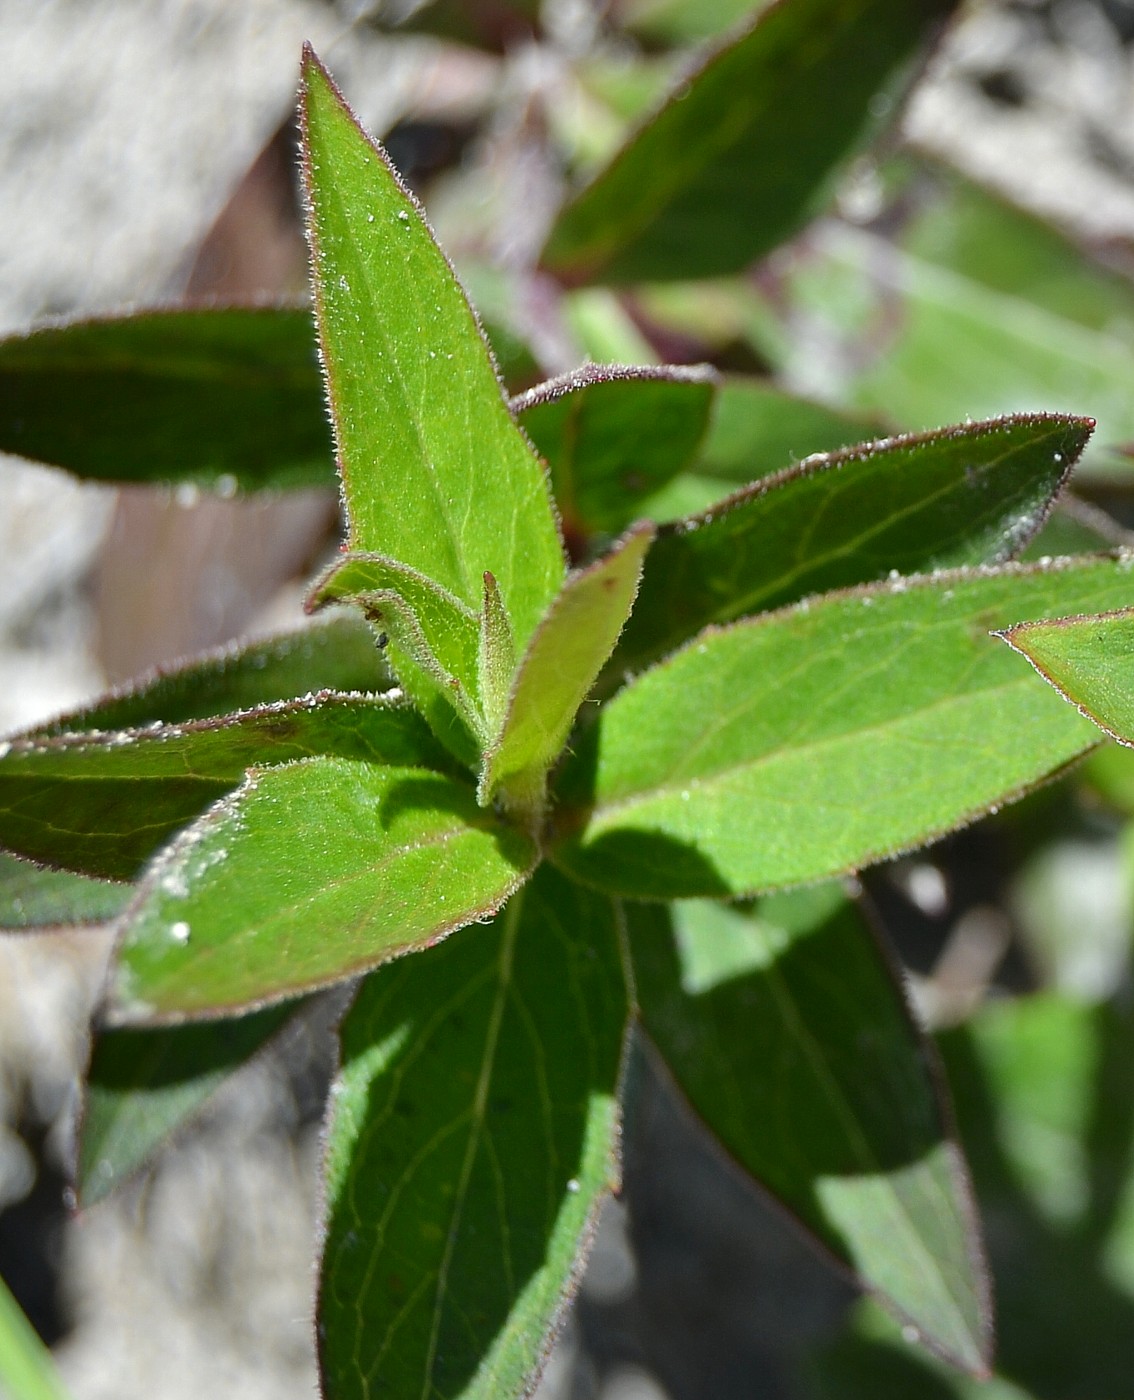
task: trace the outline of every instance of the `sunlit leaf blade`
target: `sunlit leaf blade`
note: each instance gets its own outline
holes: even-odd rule
[[[670,650],[709,623],[722,623],[818,592],[929,569],[1004,561],[1017,553],[1041,525],[1058,490],[1091,434],[1090,420],[1040,415],[949,428],[921,437],[891,439],[808,460],[757,483],[703,515],[663,530],[646,562],[640,597],[620,643],[614,666],[635,669]]]
[[[565,839],[555,858],[566,868],[609,891],[647,897],[743,894],[809,881],[853,869],[929,840],[1011,799],[1091,747],[1099,733],[988,633],[1012,620],[1116,607],[1134,592],[1130,556],[940,575],[819,598],[794,608],[707,632],[625,688],[608,704],[561,774],[559,822]]]
[[[617,533],[642,515],[641,503],[688,466],[705,434],[714,397],[715,377],[702,367],[634,368],[590,365],[530,390],[512,401],[513,412],[550,467],[553,489],[568,539],[596,532]]]
[[[150,482],[189,481],[250,489],[334,485],[332,445],[322,404],[311,312],[300,308],[167,309],[53,326],[0,341],[0,450],[65,468],[82,477],[117,481]]]
[[[990,1339],[987,1292],[959,1154],[947,1135],[926,1054],[888,962],[860,914],[830,885],[790,895],[771,896],[749,913],[712,903],[678,903],[672,911],[631,904],[628,915],[635,982],[643,1025],[695,1111],[736,1161],[775,1194],[824,1246],[941,1351],[972,1372],[986,1369]]]
[[[564,576],[562,552],[543,468],[509,413],[489,352],[464,293],[410,196],[381,151],[362,131],[310,49],[303,67],[301,107],[317,317],[353,549],[389,556],[439,583],[475,611],[480,611],[483,571],[494,572],[519,641],[526,641]]]
[[[444,769],[452,764],[417,713],[405,705],[357,696],[323,694],[210,720],[132,730],[10,741],[0,759],[0,840],[13,851],[68,870],[115,879],[130,879],[163,841],[240,782],[247,768],[322,754],[386,764]]]
[[[38,736],[93,731],[117,731],[162,722],[170,725],[211,718],[324,690],[382,692],[394,683],[376,645],[372,631],[358,613],[343,610],[302,629],[206,654],[187,664],[153,673],[90,704],[30,731]]]
[[[559,215],[543,254],[544,266],[570,280],[618,282],[706,277],[736,272],[787,238],[823,206],[836,171],[871,138],[906,86],[922,47],[952,6],[949,0],[794,0],[765,8],[745,30],[714,52]]]
[[[113,917],[125,906],[131,894],[130,886],[43,867],[0,850],[0,929],[16,929],[106,921]]]
[[[0,1275],[0,1392],[9,1400],[69,1400],[69,1393],[63,1385],[48,1351]]]
[[[478,808],[472,789],[436,773],[323,756],[249,774],[241,788],[214,807],[161,855],[142,884],[138,899],[125,916],[111,1000],[111,1012],[122,1022],[170,1021],[255,1006],[343,979],[435,942],[454,929],[495,912],[532,869],[536,852],[530,839]]]
[[[500,736],[486,756],[480,794],[486,802],[497,789],[521,806],[538,806],[543,796],[546,772],[561,752],[579,708],[611,652],[635,599],[644,558],[655,535],[652,526],[644,523],[634,527],[603,559],[586,569],[570,575],[520,660]]]
[[[110,1194],[150,1159],[154,1152],[193,1117],[228,1078],[267,1042],[296,1012],[295,1004],[281,1004],[237,1019],[154,1029],[120,1029],[97,1032],[85,1087],[75,1162],[75,1188],[79,1204],[86,1208]]]
[[[1038,672],[1078,709],[1112,737],[1127,745],[1134,745],[1134,608],[1103,615],[1088,615],[1022,624],[1005,629],[998,635],[1032,662]]]
[[[342,1028],[342,1070],[332,1093],[326,1164],[327,1231],[321,1289],[321,1363],[328,1400],[383,1394],[488,1400],[528,1392],[546,1356],[549,1334],[581,1272],[581,1254],[603,1196],[619,1182],[617,1093],[629,1007],[613,907],[544,867],[489,927],[464,930],[424,958],[405,960],[368,978]]]

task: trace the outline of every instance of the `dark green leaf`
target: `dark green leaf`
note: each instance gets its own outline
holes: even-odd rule
[[[325,693],[216,719],[108,733],[69,734],[49,739],[14,740],[0,748],[0,841],[16,852],[70,870],[117,879],[131,879],[143,863],[168,837],[237,785],[250,766],[283,763],[318,753],[378,763],[444,769],[451,764],[419,716],[406,706],[384,700]]]
[[[175,1027],[109,1030],[97,1034],[86,1083],[75,1170],[75,1185],[79,1204],[86,1208],[108,1195],[148,1161],[155,1151],[202,1108],[212,1094],[296,1012],[295,1004],[282,1004],[238,1019]]]
[[[119,1021],[156,1022],[220,1013],[284,998],[359,973],[406,952],[434,943],[452,930],[495,912],[530,872],[536,853],[531,840],[477,807],[472,790],[437,773],[324,756],[248,773],[242,788],[214,807],[172,845],[152,867],[125,922],[111,1005]]]
[[[1014,556],[1038,528],[1092,430],[1089,420],[1037,416],[950,428],[918,438],[900,438],[809,459],[783,473],[763,479],[702,516],[662,531],[646,562],[639,599],[612,664],[623,670],[636,669],[670,650],[709,623],[726,622],[821,591],[928,569],[1001,561]]]
[[[508,411],[486,344],[462,290],[412,198],[379,148],[363,133],[310,49],[304,60],[301,108],[317,313],[353,550],[386,555],[434,580],[476,612],[481,607],[484,571],[493,572],[521,646],[530,636],[565,575],[562,551],[542,466]]]
[[[1132,555],[944,575],[831,595],[719,630],[708,629],[674,657],[645,673],[612,700],[562,772],[559,822],[567,839],[555,856],[566,868],[610,891],[646,897],[742,894],[814,880],[861,866],[931,839],[1015,797],[1092,746],[1099,731],[1033,676],[989,631],[1020,619],[1114,607],[1130,596]]]
[[[715,377],[704,367],[633,368],[590,365],[532,389],[511,402],[514,414],[549,464],[554,492],[568,539],[585,538],[593,532],[616,534],[642,515],[641,503],[688,466],[705,433],[713,402]]]
[[[311,312],[300,308],[168,309],[48,327],[0,342],[0,449],[95,479],[136,482],[191,481],[233,488],[334,486],[332,446],[322,404]]]
[[[677,904],[670,913],[644,905],[628,906],[632,958],[642,1022],[695,1111],[737,1162],[772,1191],[831,1252],[936,1347],[971,1372],[986,1369],[990,1342],[988,1299],[960,1156],[947,1134],[926,1053],[886,958],[860,915],[836,887],[827,886],[762,901],[751,914],[716,904]]]
[[[543,255],[545,266],[571,280],[617,282],[705,277],[735,272],[780,243],[823,207],[838,169],[868,142],[907,85],[917,56],[952,6],[948,0],[794,0],[765,8],[743,32],[712,54],[598,176],[567,205],[553,229]]]
[[[326,1394],[333,1400],[384,1394],[488,1400],[528,1393],[546,1357],[548,1332],[558,1321],[581,1268],[580,1255],[603,1197],[619,1185],[617,1095],[629,1005],[613,908],[544,867],[489,928],[466,929],[425,958],[406,960],[368,978],[342,1029],[342,1070],[333,1092],[327,1139],[326,1192],[328,1226],[321,1291],[321,1355]]]
[[[106,921],[115,916],[124,907],[132,892],[129,886],[42,867],[0,850],[0,928],[14,929]]]

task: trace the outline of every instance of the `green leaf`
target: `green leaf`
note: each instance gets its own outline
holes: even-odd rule
[[[477,807],[472,789],[436,773],[323,756],[249,773],[240,789],[215,806],[161,855],[144,880],[139,897],[125,919],[111,1002],[118,1021],[154,1023],[229,1011],[291,996],[357,974],[389,959],[434,943],[452,930],[495,912],[527,875],[537,855],[530,839]]]
[[[781,612],[705,632],[675,656],[642,675],[610,701],[561,774],[558,863],[609,891],[650,898],[752,893],[838,874],[921,844],[1012,799],[1093,746],[1099,731],[1023,668],[989,631],[1024,618],[1114,607],[1130,596],[1132,555],[942,575],[821,597]]]
[[[740,34],[712,53],[599,174],[562,211],[542,255],[546,267],[572,282],[686,279],[736,272],[787,238],[823,207],[838,169],[869,141],[907,85],[924,44],[953,6],[947,0],[798,0],[764,8]]]
[[[157,722],[176,724],[226,715],[322,690],[380,692],[388,689],[394,682],[375,644],[371,630],[355,612],[343,610],[304,628],[208,653],[172,670],[161,670],[29,732],[27,736],[49,737],[66,733],[136,729]]]
[[[47,739],[13,740],[0,748],[0,840],[14,851],[69,870],[116,879],[130,879],[163,841],[238,784],[252,765],[280,764],[318,753],[378,763],[445,769],[452,764],[419,716],[407,706],[379,699],[325,693],[216,719],[111,733],[69,734]]]
[[[322,405],[311,313],[305,308],[156,309],[50,327],[0,341],[0,450],[68,469],[81,477],[124,482],[192,481],[224,488],[332,487],[334,483],[332,446]]]
[[[97,1034],[87,1078],[79,1128],[75,1181],[78,1202],[85,1209],[107,1196],[145,1164],[168,1138],[185,1125],[231,1075],[252,1057],[297,1012],[295,1003],[279,1005],[238,1019],[155,1029],[106,1030]]]
[[[349,519],[349,543],[354,550],[385,555],[434,580],[476,612],[481,606],[484,571],[495,574],[520,645],[526,642],[564,577],[562,550],[541,465],[509,413],[487,346],[471,308],[416,204],[378,147],[364,133],[309,48],[303,66],[301,117],[318,324]]]
[[[486,755],[479,793],[486,804],[498,790],[505,801],[520,810],[539,810],[545,794],[546,772],[561,752],[578,711],[613,648],[635,599],[644,558],[654,536],[653,526],[643,522],[629,531],[601,561],[570,575],[530,643],[516,671],[505,718],[497,740]]]
[[[132,893],[129,886],[45,868],[0,850],[0,929],[19,929],[106,921],[121,911]]]
[[[921,437],[892,439],[806,460],[784,472],[762,479],[703,515],[662,531],[646,563],[639,599],[612,664],[624,670],[636,669],[670,650],[709,623],[726,622],[815,593],[905,573],[961,565],[1003,561],[1017,553],[1041,525],[1054,497],[1091,434],[1091,421],[1043,415],[953,427]]]
[[[590,365],[536,387],[512,401],[513,412],[549,465],[554,492],[568,540],[583,539],[594,532],[617,533],[641,516],[641,503],[688,466],[705,434],[714,397],[715,375],[705,367],[629,367]]]
[[[0,1390],[8,1400],[69,1400],[69,1395],[57,1373],[49,1351],[40,1339],[0,1276]]]
[[[1015,625],[998,633],[1010,646],[1030,660],[1041,676],[1103,731],[1123,744],[1134,746],[1134,609],[1125,609],[1105,615],[1080,616]]]
[[[549,1338],[579,1277],[583,1249],[604,1196],[619,1185],[617,1098],[629,1007],[613,908],[544,867],[489,928],[466,929],[424,959],[406,960],[368,978],[342,1028],[342,1070],[332,1092],[326,1163],[327,1236],[322,1273],[320,1351],[328,1400],[383,1394],[489,1400],[529,1392],[546,1358]]]
[[[713,903],[678,903],[672,913],[646,905],[628,906],[630,944],[642,1024],[695,1111],[734,1159],[780,1199],[829,1251],[933,1345],[969,1371],[986,1371],[991,1340],[988,1298],[962,1160],[945,1127],[926,1047],[914,1026],[893,970],[865,920],[836,887],[830,885],[761,901],[751,913]]]

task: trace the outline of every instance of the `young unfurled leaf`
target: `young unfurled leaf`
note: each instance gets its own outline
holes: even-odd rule
[[[1134,609],[1128,608],[1107,614],[1060,618],[1056,620],[1025,623],[1004,629],[997,635],[1030,660],[1042,677],[1110,736],[1124,744],[1134,746]]]
[[[628,905],[631,954],[642,1024],[696,1113],[734,1159],[775,1195],[822,1244],[936,1347],[971,1372],[986,1369],[990,1341],[987,1291],[962,1163],[945,1127],[925,1046],[912,1021],[893,971],[863,917],[834,886],[766,898],[751,913],[712,903],[678,903],[671,913],[645,905]]]
[[[173,843],[152,867],[124,921],[110,1008],[122,1022],[156,1022],[216,1014],[278,1000],[355,975],[401,954],[435,943],[450,931],[496,911],[528,874],[537,856],[532,841],[477,807],[472,789],[439,774],[354,759],[319,757],[249,773],[240,789],[218,804]]]
[[[1131,555],[943,575],[831,595],[718,630],[708,629],[675,656],[646,672],[611,701],[564,768],[559,785],[561,845],[554,857],[566,868],[605,889],[637,897],[740,895],[805,882],[853,869],[928,840],[1018,795],[1092,746],[1099,731],[1035,678],[989,632],[1013,619],[1116,607],[1131,595]]]
[[[74,1176],[78,1203],[85,1208],[106,1197],[144,1165],[166,1140],[193,1117],[228,1078],[252,1056],[298,1011],[295,1002],[272,1007],[237,1019],[174,1027],[106,1030],[96,1033],[81,1111]]]
[[[74,734],[10,741],[0,757],[0,840],[13,851],[73,871],[116,879],[133,879],[142,864],[169,836],[238,784],[249,766],[283,763],[314,754],[444,770],[452,764],[416,711],[381,699],[324,694],[210,720],[109,733]]]
[[[439,583],[474,612],[480,611],[484,571],[493,572],[520,645],[525,644],[565,575],[562,551],[542,466],[508,411],[487,347],[467,300],[415,203],[379,148],[363,133],[310,49],[304,59],[301,106],[317,316],[349,523],[349,543],[357,551],[385,555]]]
[[[531,641],[517,669],[499,735],[486,755],[479,789],[481,801],[488,802],[496,791],[519,811],[537,810],[543,800],[547,771],[562,750],[577,712],[613,648],[635,598],[644,558],[654,536],[653,527],[644,522],[635,527],[601,561],[570,576]]]
[[[547,1354],[547,1340],[580,1273],[580,1256],[603,1197],[619,1185],[617,1092],[629,1009],[613,906],[543,868],[488,928],[465,929],[423,958],[406,959],[369,976],[342,1027],[342,1069],[333,1091],[326,1143],[326,1237],[320,1294],[322,1376],[328,1400],[360,1400],[365,1394],[462,1396],[464,1400],[491,1400],[529,1392]]]
[[[121,911],[130,898],[131,890],[129,885],[86,877],[69,872],[46,868],[0,850],[0,929],[19,929],[106,921]]]
[[[0,450],[68,469],[80,477],[124,482],[192,481],[250,489],[334,485],[332,444],[323,410],[310,312],[305,308],[167,308],[48,327],[0,342]]]
[[[1091,420],[1035,415],[949,428],[919,437],[892,439],[810,459],[759,481],[700,516],[663,529],[645,564],[640,596],[612,664],[615,669],[635,670],[667,652],[709,623],[723,623],[821,591],[934,568],[1004,561],[1018,552],[1042,523],[1054,497],[1091,434]]]
[[[823,206],[836,171],[872,138],[908,83],[920,51],[953,6],[950,0],[796,0],[761,8],[752,23],[717,50],[675,90],[667,102],[563,210],[545,246],[543,264],[568,280],[617,282],[699,278],[736,272],[787,238]]]

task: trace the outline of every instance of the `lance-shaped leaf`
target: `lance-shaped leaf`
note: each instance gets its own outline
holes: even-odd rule
[[[265,308],[161,309],[52,326],[0,341],[0,449],[97,479],[132,482],[189,481],[249,489],[334,485],[332,445],[322,404],[314,333],[309,309]]]
[[[568,538],[621,531],[642,515],[641,504],[689,465],[705,434],[714,397],[715,375],[705,367],[629,367],[589,365],[534,388],[512,401],[512,410],[550,466],[553,489]]]
[[[309,626],[254,642],[208,653],[183,666],[159,671],[29,732],[44,737],[65,733],[124,730],[160,722],[170,724],[211,718],[320,691],[379,692],[389,689],[394,682],[365,621],[352,611],[341,611]]]
[[[0,840],[13,851],[70,870],[117,879],[133,878],[142,864],[170,835],[239,783],[252,765],[278,764],[319,753],[386,764],[444,769],[452,764],[417,713],[405,705],[365,697],[324,694],[211,720],[133,730],[10,741],[0,757]]]
[[[787,238],[823,206],[839,167],[867,144],[907,85],[920,51],[952,6],[949,0],[783,0],[761,9],[753,22],[710,55],[562,212],[542,253],[545,266],[569,280],[618,282],[706,277],[736,272]]]
[[[243,785],[188,829],[153,865],[124,921],[112,994],[112,1013],[122,1022],[159,1022],[215,1014],[277,1000],[357,974],[401,954],[433,944],[452,930],[495,912],[528,874],[537,856],[532,841],[479,808],[472,789],[439,774],[343,758],[321,757],[248,773]]]
[[[1042,524],[1053,499],[1091,434],[1091,420],[1035,415],[953,427],[920,437],[898,438],[809,459],[784,472],[763,479],[702,515],[662,530],[645,566],[641,594],[614,658],[614,667],[633,670],[664,654],[708,624],[726,622],[818,592],[901,574],[969,564],[1003,562],[1019,551]]]
[[[132,892],[128,885],[90,878],[68,872],[43,867],[0,850],[0,929],[19,929],[106,921],[119,913],[128,901]]]
[[[143,1166],[162,1145],[200,1111],[212,1095],[296,1013],[296,1005],[284,1003],[237,1019],[174,1027],[106,1030],[97,1033],[84,1089],[74,1173],[77,1202],[86,1208],[107,1196]]]
[[[869,927],[837,887],[827,886],[764,900],[751,912],[708,903],[680,903],[670,912],[644,905],[627,906],[632,959],[642,1024],[695,1112],[739,1166],[763,1183],[862,1285],[879,1294],[934,1347],[970,1371],[986,1370],[990,1342],[989,1305],[962,1159],[948,1135],[925,1045],[912,1022],[893,971]]]
[[[998,635],[1031,662],[1042,677],[1106,733],[1124,744],[1134,746],[1134,609],[1128,608],[1105,615],[1081,616],[1021,624],[1002,630]]]
[[[1023,792],[1091,747],[1099,731],[1024,668],[989,631],[1023,619],[1115,607],[1132,594],[1131,555],[1034,567],[952,573],[831,595],[701,635],[675,656],[642,675],[615,697],[564,768],[559,786],[561,847],[555,858],[571,871],[611,891],[644,897],[744,894],[809,881],[853,869],[932,839]]]
[[[635,599],[643,561],[655,534],[652,525],[643,522],[632,529],[601,561],[570,576],[532,639],[516,671],[506,714],[498,739],[486,755],[480,783],[480,799],[487,803],[497,791],[520,810],[537,808],[543,800],[547,771],[561,752],[578,710],[613,648]]]
[[[546,1357],[549,1337],[581,1272],[581,1255],[602,1199],[619,1183],[617,1097],[629,1007],[613,907],[544,867],[489,928],[466,929],[425,958],[401,962],[368,978],[342,1028],[342,1070],[332,1092],[325,1177],[327,1232],[322,1273],[320,1350],[328,1400],[356,1400],[376,1394],[462,1397],[477,1400],[528,1393]]]
[[[484,571],[496,576],[520,644],[525,643],[564,577],[562,550],[542,465],[509,413],[489,352],[469,303],[412,198],[377,145],[365,135],[310,49],[303,65],[301,109],[317,318],[349,521],[351,548],[386,555],[434,580],[475,611],[480,610]]]

